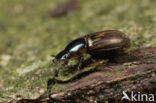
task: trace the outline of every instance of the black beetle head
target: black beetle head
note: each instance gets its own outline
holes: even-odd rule
[[[65,60],[69,59],[70,57],[70,55],[64,50],[62,51],[56,55],[54,61],[53,59],[54,64],[56,61]]]

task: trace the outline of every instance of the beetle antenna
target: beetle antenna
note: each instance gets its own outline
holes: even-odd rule
[[[57,57],[55,55],[51,55],[51,57]]]

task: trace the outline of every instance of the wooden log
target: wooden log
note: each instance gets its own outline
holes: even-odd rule
[[[126,55],[119,57],[115,58],[116,62],[112,63],[108,63],[107,65],[100,65],[101,69],[98,71],[93,72],[82,77],[74,81],[67,83],[61,84],[57,84],[56,83],[57,87],[64,88],[61,90],[56,90],[52,92],[51,97],[58,103],[110,103],[114,102],[118,103],[125,102],[130,102],[133,100],[127,100],[125,99],[121,101],[121,100],[123,96],[123,91],[126,92],[129,97],[131,96],[132,91],[135,93],[139,94],[139,95],[143,93],[150,94],[155,94],[156,90],[156,48],[146,48],[142,49],[136,50],[130,52],[130,55]],[[49,101],[49,97],[41,100],[37,99],[35,99],[39,101],[42,103],[46,103]],[[139,97],[137,95],[137,102]]]

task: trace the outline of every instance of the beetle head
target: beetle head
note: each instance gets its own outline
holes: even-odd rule
[[[54,63],[58,61],[65,60],[69,59],[70,57],[70,55],[64,50],[62,51],[55,56],[51,55],[54,57],[55,57],[53,61]]]

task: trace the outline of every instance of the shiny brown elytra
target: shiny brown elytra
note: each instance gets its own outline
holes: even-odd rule
[[[79,58],[80,62],[79,63],[81,62],[83,58],[83,54],[86,53],[90,54],[92,57],[97,58],[108,57],[108,53],[110,57],[111,56],[114,56],[114,54],[117,55],[116,52],[124,52],[130,45],[130,39],[126,37],[124,33],[120,31],[116,30],[104,30],[106,31],[102,31],[94,33],[89,34],[83,37],[78,38],[74,40],[66,46],[66,48],[55,56],[54,62],[61,60],[63,60],[67,63],[70,58]]]

